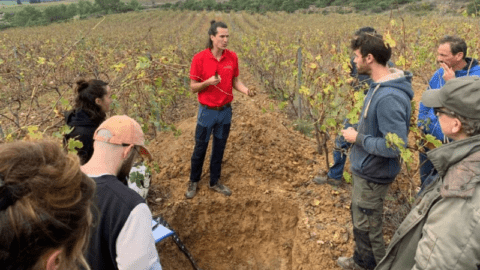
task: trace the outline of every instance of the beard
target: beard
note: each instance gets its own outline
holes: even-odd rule
[[[370,76],[371,74],[371,70],[365,65],[357,65],[357,71],[358,75],[366,75]]]
[[[123,162],[117,174],[117,177],[123,184],[128,185],[127,180],[129,176],[136,154],[136,153],[133,148],[130,155],[127,159],[126,158]]]

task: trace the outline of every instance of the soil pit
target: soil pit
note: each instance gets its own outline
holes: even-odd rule
[[[176,204],[170,212],[176,214],[165,217],[173,228],[182,228],[178,233],[180,238],[192,255],[202,270],[217,269],[227,269],[244,270],[248,269],[267,270],[271,269],[280,270],[292,269],[292,253],[298,241],[296,237],[299,218],[299,208],[294,202],[281,197],[272,197],[268,201],[252,200],[248,199],[212,201],[208,202],[200,201],[193,203],[184,202]],[[166,269],[193,269],[188,260],[174,243],[172,239],[169,238],[156,245],[160,251],[162,267]]]

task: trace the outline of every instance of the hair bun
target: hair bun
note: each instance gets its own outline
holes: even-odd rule
[[[76,81],[77,87],[77,91],[79,94],[82,90],[86,89],[89,85],[89,83],[84,79],[80,79]]]
[[[210,22],[211,24],[212,25],[217,21],[213,20]]]

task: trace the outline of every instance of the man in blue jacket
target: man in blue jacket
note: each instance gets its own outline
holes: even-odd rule
[[[355,62],[359,74],[368,74],[373,81],[365,99],[357,130],[352,127],[342,130],[342,134],[346,141],[354,144],[350,153],[351,167],[353,178],[352,203],[351,207],[355,245],[353,257],[340,257],[336,263],[344,269],[373,269],[385,254],[385,246],[383,236],[383,226],[382,222],[383,202],[389,186],[394,180],[401,168],[401,162],[398,149],[387,147],[385,136],[389,133],[395,134],[407,144],[409,125],[411,114],[411,101],[413,94],[411,83],[412,74],[393,68],[386,66],[391,56],[391,49],[379,34],[369,34],[365,33],[352,40],[351,47],[355,54]]]
[[[443,87],[447,81],[457,77],[470,76],[480,76],[480,67],[477,60],[466,57],[467,51],[467,46],[464,40],[455,36],[446,36],[439,40],[439,46],[437,52],[437,60],[441,67],[435,72],[430,81],[428,90],[433,89],[439,89]],[[437,118],[435,115],[433,108],[427,107],[420,101],[418,120],[418,126],[422,128],[424,133],[432,135],[446,144],[450,140],[443,134]],[[421,165],[420,170],[420,177],[422,185],[430,174],[433,174],[430,179],[434,179],[437,172],[434,168],[432,163],[428,160],[425,153],[419,153],[419,161]],[[427,153],[433,146],[429,145],[424,148]]]

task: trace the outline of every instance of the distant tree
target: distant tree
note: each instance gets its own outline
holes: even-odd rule
[[[22,4],[21,0],[17,0],[17,4],[19,5],[23,5]]]
[[[211,10],[215,9],[216,5],[216,1],[214,0],[203,0],[202,3],[203,1],[202,6],[202,8],[207,10]]]
[[[94,8],[92,3],[89,1],[85,0],[81,0],[78,2],[77,11],[79,15],[86,15],[92,13]]]
[[[99,7],[105,11],[114,11],[119,10],[120,6],[124,3],[122,2],[121,4],[120,0],[95,0],[95,2]]]
[[[31,6],[27,6],[22,8],[22,10],[15,13],[13,20],[13,26],[28,26],[38,24],[41,22],[42,18],[42,12]]]

